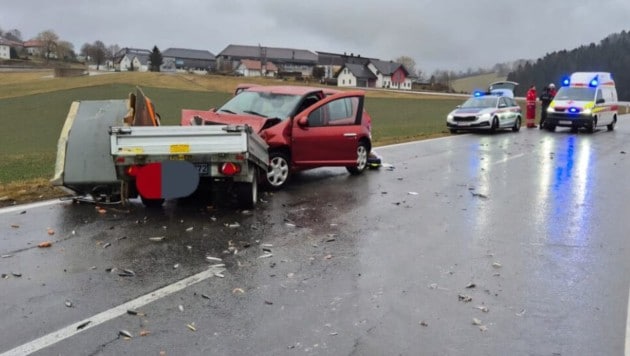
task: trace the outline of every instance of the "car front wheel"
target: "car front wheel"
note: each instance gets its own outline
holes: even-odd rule
[[[269,155],[269,163],[268,170],[266,176],[266,182],[269,187],[274,190],[279,190],[286,184],[289,179],[290,169],[290,163],[288,156],[284,152],[278,151],[272,151]]]
[[[367,160],[369,152],[367,144],[364,142],[360,142],[357,147],[357,162],[356,166],[348,166],[346,167],[349,173],[356,175],[360,174],[364,171],[367,166]]]
[[[517,117],[514,123],[514,127],[513,125],[512,130],[514,132],[518,132],[520,130],[521,124],[521,118],[519,117]]]

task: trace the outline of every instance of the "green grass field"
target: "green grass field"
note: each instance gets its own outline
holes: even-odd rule
[[[94,85],[90,86],[87,78],[58,78],[42,79],[38,76],[26,77],[22,82],[11,75],[2,85],[5,74],[0,74],[0,185],[37,179],[49,179],[53,176],[58,137],[72,102],[82,100],[124,99],[140,83],[144,91],[153,101],[164,125],[178,125],[181,109],[205,109],[222,104],[231,96],[231,91],[238,82],[233,78],[202,76],[168,76],[151,73],[130,73],[127,84],[119,74],[94,77]],[[375,146],[385,144],[446,135],[445,116],[461,99],[444,99],[408,94],[375,93],[369,92],[366,101],[366,107],[373,120],[373,137]],[[109,76],[111,83],[106,83]]]

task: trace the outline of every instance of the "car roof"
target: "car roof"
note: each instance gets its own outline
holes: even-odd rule
[[[292,95],[304,95],[312,92],[321,91],[328,93],[328,91],[322,88],[303,86],[294,86],[287,85],[283,86],[256,86],[246,89],[246,91],[255,92],[265,92],[281,94]]]

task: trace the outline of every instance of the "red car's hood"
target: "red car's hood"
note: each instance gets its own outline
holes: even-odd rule
[[[224,113],[219,113],[212,111],[205,111],[182,109],[181,124],[183,126],[195,125],[194,121],[199,123],[196,123],[201,125],[214,124],[224,124],[228,125],[232,124],[241,125],[246,124],[252,127],[253,130],[258,133],[264,126],[268,119],[259,116],[251,115],[234,114]]]

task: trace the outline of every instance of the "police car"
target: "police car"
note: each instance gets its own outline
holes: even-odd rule
[[[572,131],[576,131],[580,128],[584,128],[589,132],[594,132],[598,126],[606,126],[608,131],[612,131],[617,121],[618,111],[618,102],[615,84],[611,74],[607,72],[577,72],[562,80],[562,85],[548,108],[544,128],[550,131],[555,131],[556,127],[569,127]]]
[[[516,133],[520,130],[522,119],[522,109],[515,101],[511,95],[503,90],[497,92],[492,90],[485,92],[475,92],[472,97],[466,100],[462,105],[458,105],[455,110],[451,111],[447,116],[446,123],[448,128],[451,133],[456,133],[460,131],[486,130],[492,133],[500,129],[510,129]]]

